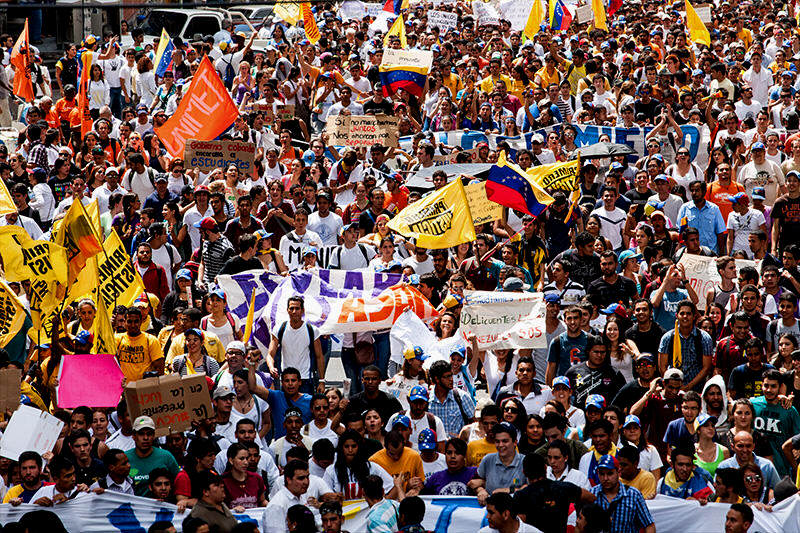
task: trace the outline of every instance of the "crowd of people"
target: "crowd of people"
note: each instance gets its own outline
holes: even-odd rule
[[[68,46],[52,72],[36,57],[31,68],[36,100],[22,104],[9,97],[15,68],[8,61],[15,38],[1,35],[0,121],[8,125],[14,109],[23,126],[15,149],[0,145],[0,174],[18,210],[0,217],[0,224],[18,226],[36,240],[48,240],[52,227],[76,202],[97,203],[104,238],[116,230],[146,290],[131,306],[116,306],[110,318],[117,342],[116,356],[127,382],[171,373],[206,375],[214,413],[192,423],[192,430],[157,437],[155,421],[146,415],[132,419],[124,399],[115,408],[57,408],[56,388],[62,360],[75,353],[94,353],[97,305],[91,298],[66,302],[49,343],[10,342],[0,365],[23,368],[22,403],[52,413],[65,427],[53,450],[0,459],[0,497],[14,507],[25,502],[56,511],[56,515],[31,512],[2,531],[42,531],[57,515],[59,505],[79,493],[105,490],[176,504],[183,532],[338,532],[344,529],[343,505],[350,500],[365,499],[367,532],[424,532],[425,501],[420,496],[475,496],[489,522],[481,531],[511,532],[653,532],[657,529],[646,502],[658,496],[728,505],[725,532],[747,532],[755,512],[770,512],[781,501],[796,497],[800,456],[800,32],[790,6],[770,1],[732,0],[711,8],[710,45],[690,41],[678,6],[661,2],[630,0],[607,8],[609,32],[575,20],[566,31],[542,29],[532,38],[512,29],[512,21],[488,21],[468,3],[403,5],[404,33],[345,17],[335,4],[313,5],[321,38],[314,45],[302,25],[267,16],[255,34],[236,32],[228,20],[216,35],[177,39],[168,69],[158,77],[153,70],[158,42],[145,42],[142,31],[121,29]],[[392,355],[388,330],[331,337],[306,320],[303,297],[289,297],[286,320],[270,333],[269,346],[247,343],[244,324],[228,307],[228,294],[217,284],[217,276],[252,271],[319,272],[321,246],[333,246],[328,269],[400,273],[440,312],[430,326],[439,340],[466,337],[444,360],[413,344]],[[640,130],[645,146],[643,153],[582,161],[576,185],[581,196],[573,204],[561,190],[538,218],[504,207],[502,218],[476,227],[476,239],[453,248],[426,250],[388,227],[388,222],[410,204],[460,178],[448,163],[496,163],[500,153],[524,170],[576,158],[581,128],[595,126]],[[208,55],[240,112],[230,129],[221,137],[255,144],[255,174],[244,175],[235,164],[206,174],[170,154],[154,131],[175,113],[201,59]],[[466,291],[542,292],[547,348],[486,350],[458,328]],[[332,146],[324,129],[328,116],[385,114],[399,117],[400,148],[375,145],[365,150]],[[380,68],[384,47],[430,50],[435,58],[421,94],[383,85]],[[699,293],[684,269],[688,255],[713,258],[720,280]],[[92,54],[87,94],[94,127],[83,136],[77,99],[82,54]],[[447,144],[435,133],[474,130],[488,135],[473,151]],[[326,381],[331,354],[340,356],[347,387]],[[429,24],[431,9],[458,13],[456,28]],[[418,172],[437,166],[429,187],[409,188],[404,183]],[[237,522],[235,514],[266,507],[261,523]],[[8,283],[26,306],[31,297],[29,282]],[[176,530],[171,522],[155,522],[149,532]]]

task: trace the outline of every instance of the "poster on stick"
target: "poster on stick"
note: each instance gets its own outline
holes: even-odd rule
[[[398,147],[398,117],[379,115],[356,116],[350,115],[334,115],[327,118],[326,131],[329,136],[329,143],[336,146],[344,146],[353,148],[370,147],[375,144],[379,144],[385,147]]]
[[[229,164],[235,164],[242,174],[246,176],[253,174],[256,148],[255,144],[241,141],[226,140],[222,141],[204,141],[192,139],[186,142],[184,153],[184,161],[187,166],[199,169],[201,173],[207,174],[217,168],[225,169]]]

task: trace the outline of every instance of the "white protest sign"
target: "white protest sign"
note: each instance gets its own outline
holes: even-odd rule
[[[438,360],[444,360],[449,362],[449,354],[459,347],[466,346],[463,336],[457,333],[454,336],[439,340],[423,321],[410,310],[406,310],[397,319],[391,329],[390,336],[391,360],[399,364],[403,363],[403,351],[408,346],[418,346],[422,348],[425,354],[429,356],[424,363],[424,368],[429,368],[432,363]]]
[[[353,20],[361,20],[368,15],[366,4],[358,0],[346,0],[340,5],[339,13],[344,21]]]
[[[446,32],[448,30],[456,28],[458,16],[456,13],[452,12],[433,10],[429,10],[428,13],[428,28],[438,27],[442,32]]]
[[[21,405],[13,414],[0,441],[0,456],[17,461],[21,453],[29,450],[42,454],[52,451],[64,424],[61,420],[36,408],[25,405]]]
[[[576,22],[579,24],[590,23],[593,19],[593,12],[591,4],[586,4],[577,7],[576,14]]]
[[[489,25],[498,26],[500,17],[497,11],[493,5],[477,0],[472,3],[473,12],[476,17],[478,26]]]
[[[498,5],[499,12],[503,19],[508,20],[511,24],[512,31],[522,31],[524,28],[531,10],[532,3],[524,2],[517,0],[505,0]],[[547,7],[543,5],[543,12],[547,12]]]
[[[706,310],[706,300],[705,296],[709,289],[718,286],[721,282],[721,278],[717,270],[715,257],[706,257],[692,254],[684,253],[678,263],[684,267],[687,280],[698,296],[698,309],[702,311]],[[757,271],[760,267],[760,261],[735,259],[737,270],[746,266],[756,267]]]
[[[432,3],[434,6],[445,5],[455,5],[457,2],[457,0],[433,0]]]
[[[377,3],[366,3],[364,5],[367,15],[374,18],[378,16],[383,10],[383,4]]]
[[[433,52],[428,50],[404,50],[388,48],[384,48],[383,57],[380,66],[384,68],[399,67],[410,67],[426,73],[430,70],[433,60]]]
[[[482,291],[465,291],[465,303],[460,314],[460,331],[465,339],[472,334],[476,335],[479,349],[500,348],[537,348],[546,347],[546,337],[542,322],[534,326],[535,319],[544,317],[543,295],[539,293],[521,293]],[[525,321],[525,325],[518,325],[521,321]]]

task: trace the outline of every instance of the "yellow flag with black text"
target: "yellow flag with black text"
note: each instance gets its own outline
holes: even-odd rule
[[[103,248],[93,224],[88,215],[81,201],[74,201],[68,211],[66,215],[54,231],[53,240],[65,248],[69,267],[68,272],[68,285],[72,285],[77,280],[80,273],[86,266],[88,259],[102,252]],[[91,285],[75,291],[80,295],[89,293],[96,285]]]
[[[570,161],[546,165],[542,165],[529,168],[526,172],[536,183],[548,192],[552,192],[559,190],[568,193],[578,188],[578,175],[580,171],[580,162],[578,158]]]
[[[473,241],[476,237],[476,233],[464,188],[461,179],[457,178],[450,184],[405,208],[388,223],[389,228],[408,238],[416,238],[416,245],[429,249],[442,249]]]
[[[66,251],[62,246],[50,241],[33,240],[25,230],[18,226],[1,226],[0,231],[0,257],[2,257],[6,280],[11,281],[22,281],[36,279],[66,283],[67,279],[67,268]]]
[[[5,347],[21,329],[25,319],[27,312],[17,296],[4,280],[0,280],[0,347]]]
[[[98,299],[102,298],[106,308],[112,311],[116,305],[130,306],[145,291],[143,281],[140,275],[133,265],[130,257],[116,231],[112,230],[102,246],[106,252],[97,256],[97,284],[99,292]]]

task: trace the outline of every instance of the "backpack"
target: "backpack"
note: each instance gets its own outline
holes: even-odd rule
[[[309,338],[309,350],[310,366],[311,380],[315,382],[318,377],[318,370],[316,366],[314,343],[314,332],[312,327],[307,321],[305,324]],[[279,344],[275,359],[275,364],[276,368],[281,369],[281,356],[282,348],[281,350],[282,339],[288,324],[288,321],[282,324],[279,328],[276,336]]]
[[[702,336],[698,330],[698,334],[693,336],[694,347],[696,355],[702,356],[703,351],[702,344]],[[667,354],[668,358],[668,367],[673,365],[672,355],[672,351],[674,346],[675,338],[673,334],[673,338],[670,340]],[[682,360],[686,359],[682,357]]]
[[[233,317],[230,312],[226,311],[226,316],[227,320],[233,331],[234,336],[236,336],[237,331]],[[201,329],[205,331],[208,325],[209,316],[206,316],[201,319]],[[172,254],[170,250],[170,259],[172,262]]]
[[[426,411],[425,414],[427,419],[428,425],[431,430],[435,432],[437,427],[436,422],[435,416],[431,413]],[[404,409],[398,413],[398,416],[402,415],[409,416],[410,420],[410,416]]]
[[[152,186],[155,188],[155,177],[157,173],[156,170],[151,167],[145,167],[145,172]],[[130,175],[133,171],[132,169],[128,169],[125,174],[130,182]]]
[[[232,55],[230,61],[226,62],[224,56],[221,59],[225,65],[224,72],[223,81],[227,89],[231,90],[233,80],[236,75],[235,70],[232,66]]]
[[[365,261],[368,266],[370,260],[364,244],[360,243],[355,244],[360,250]],[[341,260],[342,253],[344,245],[337,246],[337,262],[336,264],[338,269],[342,269]]]
[[[501,389],[506,386],[507,382],[508,373],[510,372],[513,362],[513,353],[506,356],[503,376],[496,386],[491,396],[492,400],[496,401],[497,398]],[[460,403],[459,405],[460,409],[461,407]]]

